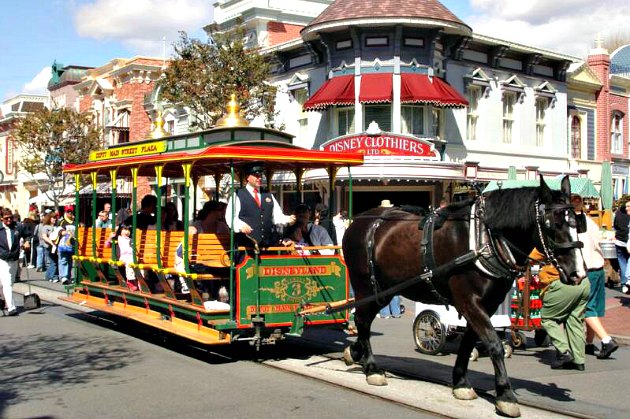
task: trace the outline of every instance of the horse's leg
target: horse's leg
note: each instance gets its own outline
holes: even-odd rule
[[[467,373],[470,355],[478,338],[477,335],[472,328],[467,327],[461,341],[455,365],[453,371],[453,394],[455,398],[462,400],[471,400],[477,398],[477,395],[472,386],[468,380]]]
[[[358,334],[357,333],[357,341],[345,348],[343,355],[343,359],[347,366],[357,362],[362,363],[368,384],[382,386],[387,385],[387,381],[384,372],[378,369],[376,365],[370,342],[371,330],[371,325],[379,309],[375,304],[369,304],[369,305],[357,307],[354,319]]]
[[[491,322],[490,318],[483,307],[475,305],[474,312],[469,311],[465,316],[468,322],[468,327],[473,329],[479,338],[486,347],[493,364],[495,375],[495,387],[496,391],[495,408],[502,414],[511,417],[520,417],[520,411],[517,400],[510,383],[504,361],[504,350],[503,345]],[[456,362],[460,362],[460,353]]]

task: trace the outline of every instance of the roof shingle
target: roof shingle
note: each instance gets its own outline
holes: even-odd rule
[[[437,0],[337,0],[327,8],[306,27],[308,28],[313,26],[336,21],[345,20],[367,18],[409,18],[432,19],[449,22],[454,24],[468,26]]]

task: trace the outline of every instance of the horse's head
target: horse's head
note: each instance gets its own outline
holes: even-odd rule
[[[561,281],[567,284],[579,284],[586,275],[585,266],[581,251],[582,242],[578,241],[576,216],[570,201],[571,194],[569,177],[565,176],[562,180],[560,192],[551,190],[545,182],[542,176],[540,176],[540,186],[538,190],[538,198],[535,204],[537,231],[536,248],[546,256],[548,262],[553,264],[559,271]]]

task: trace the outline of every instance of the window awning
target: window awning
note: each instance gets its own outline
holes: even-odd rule
[[[393,75],[390,73],[379,73],[377,74],[363,74],[361,77],[361,83],[359,99],[359,103],[391,103],[393,95],[392,84]]]
[[[464,98],[453,88],[447,83],[438,77],[430,77],[426,75],[418,74],[409,74],[403,73],[401,76],[401,103],[413,103],[430,104],[437,107],[464,107],[468,105],[468,101]]]
[[[354,105],[355,101],[355,92],[354,75],[345,75],[332,78],[325,82],[320,88],[309,100],[304,103],[303,108],[304,111],[314,111],[323,110],[334,105]]]

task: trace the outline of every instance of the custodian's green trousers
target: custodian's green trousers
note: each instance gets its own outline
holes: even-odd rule
[[[543,306],[541,311],[542,325],[547,332],[555,348],[561,353],[570,350],[573,355],[575,364],[585,364],[585,332],[583,322],[584,314],[590,291],[590,284],[587,277],[578,285],[567,285],[558,280],[551,283],[543,296]]]

